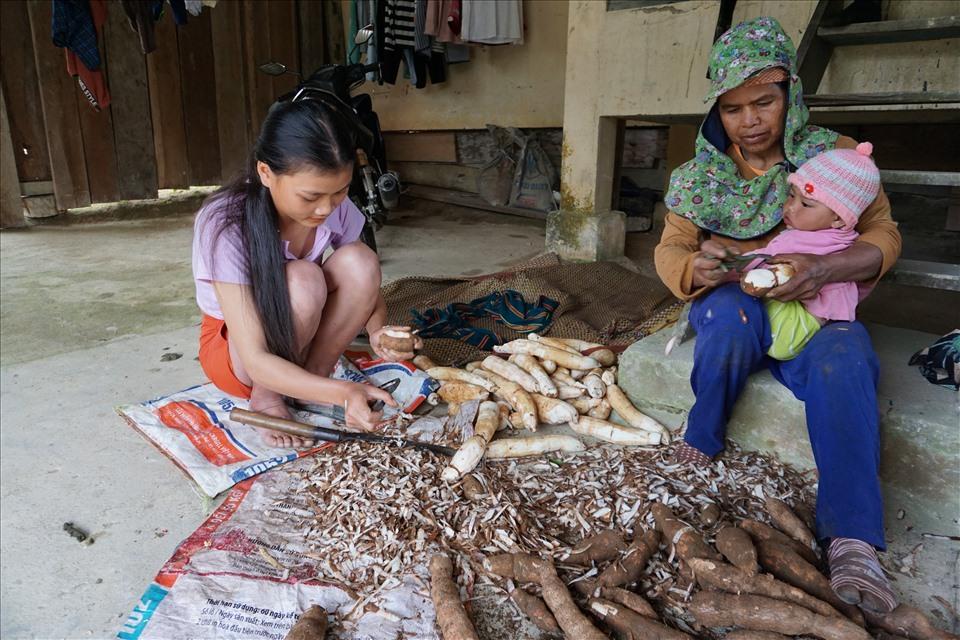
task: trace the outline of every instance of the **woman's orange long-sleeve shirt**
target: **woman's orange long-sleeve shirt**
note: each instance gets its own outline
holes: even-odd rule
[[[689,300],[701,295],[707,288],[693,286],[693,261],[700,252],[699,245],[710,236],[687,219],[668,211],[665,220],[665,227],[660,241],[655,250],[655,264],[657,272],[664,284],[680,299]],[[881,250],[883,257],[882,265],[878,274],[873,280],[864,284],[873,285],[886,273],[899,257],[901,249],[901,238],[896,222],[892,219],[890,203],[882,188],[874,201],[861,215],[855,229],[860,235],[856,242],[865,242],[873,245]],[[786,228],[782,223],[770,232],[757,238],[742,240],[721,236],[721,241],[725,244],[736,247],[743,253],[760,249],[766,246],[771,239]],[[758,173],[739,154],[728,151],[728,155],[736,164],[741,176],[754,176]],[[837,142],[837,148],[854,149],[858,143],[849,137],[841,136]]]

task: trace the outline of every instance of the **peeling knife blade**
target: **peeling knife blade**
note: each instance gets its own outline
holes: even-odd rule
[[[674,349],[688,339],[692,334],[690,328],[689,315],[692,302],[685,303],[677,320],[665,348],[665,356],[669,356]]]

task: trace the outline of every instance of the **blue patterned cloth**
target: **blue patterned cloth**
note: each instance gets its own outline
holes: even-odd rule
[[[101,60],[98,48],[97,36],[88,0],[53,0],[51,27],[53,43],[58,47],[66,48],[73,52],[89,71],[95,71],[100,68]]]
[[[449,338],[459,340],[488,351],[494,346],[502,343],[502,339],[493,331],[473,326],[470,321],[481,318],[492,318],[511,330],[522,333],[544,332],[552,321],[552,315],[560,303],[541,295],[536,304],[527,303],[519,292],[511,290],[496,292],[467,303],[453,303],[444,308],[432,308],[421,313],[414,309],[411,313],[422,338]]]
[[[932,345],[914,354],[909,361],[909,366],[918,366],[921,374],[930,382],[937,385],[956,390],[960,390],[960,328],[940,338]]]

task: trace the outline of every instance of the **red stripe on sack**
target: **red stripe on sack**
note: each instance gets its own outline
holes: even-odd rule
[[[214,424],[208,413],[193,403],[174,401],[160,407],[156,412],[158,417],[163,424],[184,434],[198,451],[213,465],[220,466],[246,461],[251,459],[230,442],[225,431]]]

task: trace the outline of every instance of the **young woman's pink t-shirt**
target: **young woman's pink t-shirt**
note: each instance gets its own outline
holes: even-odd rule
[[[212,255],[212,247],[218,227],[228,202],[228,195],[210,201],[197,213],[194,229],[192,264],[196,288],[197,304],[203,313],[222,320],[223,315],[216,297],[213,281],[236,284],[249,284],[250,280],[239,231],[236,227],[224,230],[216,244],[216,256]],[[365,220],[363,215],[348,197],[338,207],[316,231],[312,246],[301,259],[308,260],[320,264],[328,246],[336,249],[359,239]],[[288,242],[284,241],[283,252],[286,261],[299,259],[289,252]]]

